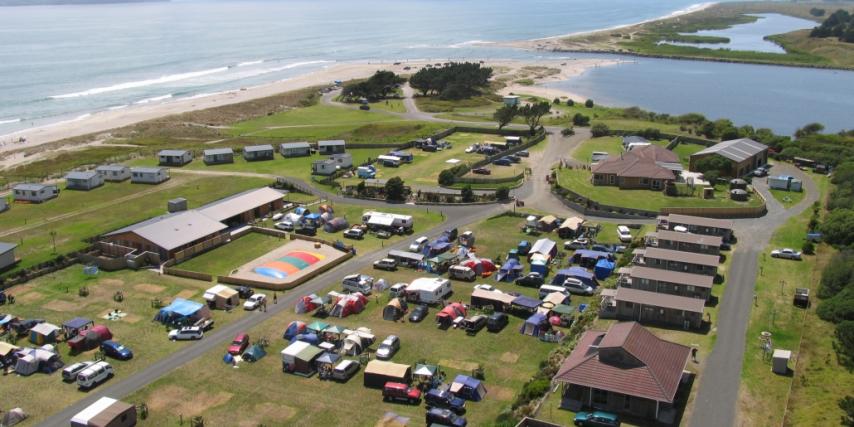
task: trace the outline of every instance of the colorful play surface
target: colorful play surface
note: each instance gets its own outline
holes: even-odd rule
[[[277,279],[284,279],[290,275],[297,273],[317,263],[326,257],[322,254],[313,252],[299,251],[293,251],[280,258],[267,262],[253,269],[255,273]]]
[[[237,272],[230,276],[234,277],[273,284],[285,284],[290,283],[312,272],[347,255],[327,245],[304,240],[297,239],[290,241],[284,245],[266,254],[239,267]]]

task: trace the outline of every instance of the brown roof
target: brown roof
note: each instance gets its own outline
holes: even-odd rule
[[[702,245],[705,245],[715,247],[720,247],[723,242],[721,236],[714,236],[690,233],[665,230],[660,230],[650,234],[654,235],[657,239]]]
[[[619,157],[609,157],[593,166],[591,169],[593,173],[608,174],[615,174],[622,177],[631,177],[657,179],[675,179],[675,176],[671,170],[659,165],[658,162],[671,163],[678,163],[679,159],[676,154],[662,147],[655,145],[650,145],[637,148],[628,153],[621,153]]]
[[[615,296],[615,301],[622,301],[650,306],[693,312],[702,314],[704,307],[704,299],[679,296],[630,288],[619,287]]]
[[[576,347],[564,362],[554,379],[560,381],[668,403],[673,402],[690,350],[686,346],[662,340],[635,322],[624,322],[612,325],[607,332],[597,331],[588,331],[583,334]],[[603,350],[609,353],[629,354],[621,361],[607,357],[600,361],[600,354]]]
[[[670,215],[658,217],[660,219],[664,219],[671,223],[701,226],[726,229],[733,229],[733,220],[707,218],[703,217],[675,214],[668,214]]]
[[[720,262],[720,257],[716,255],[712,255],[665,249],[653,247],[646,247],[643,252],[643,258],[648,258],[682,262],[686,263],[711,266],[717,267]]]
[[[711,288],[713,285],[713,277],[708,275],[695,274],[640,266],[634,266],[627,270],[632,279],[644,279],[653,280],[682,285],[687,285],[706,288]]]

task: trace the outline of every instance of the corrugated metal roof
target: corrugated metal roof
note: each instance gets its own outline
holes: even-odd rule
[[[128,167],[124,165],[118,164],[111,164],[109,165],[105,165],[99,166],[95,169],[98,171],[123,171],[128,169]]]
[[[162,150],[158,152],[158,156],[182,156],[190,152],[187,150],[172,150],[168,149],[166,150]]]
[[[132,232],[160,247],[167,250],[171,250],[228,228],[226,226],[196,211],[184,211],[178,213],[157,217],[117,230],[105,235],[110,236],[128,232]]]
[[[717,267],[720,262],[720,257],[716,255],[712,255],[688,252],[657,248],[653,247],[646,247],[643,253],[643,257],[646,259],[658,259],[670,261],[675,261],[687,263]]]
[[[702,313],[704,308],[705,303],[703,299],[687,297],[623,287],[619,287],[615,297],[616,301],[621,301],[677,310],[681,310],[698,313]]]
[[[649,234],[654,236],[660,240],[664,240],[695,244],[704,245],[715,247],[720,247],[723,242],[721,236],[715,236],[665,230],[660,230]]]
[[[21,183],[23,184],[18,184],[13,187],[14,190],[29,191],[40,191],[47,187],[56,187],[53,185],[48,184],[30,183]]]
[[[17,244],[10,243],[4,242],[0,242],[0,254],[3,254],[8,252],[16,248]]]
[[[310,144],[307,142],[292,142],[290,143],[284,143],[280,144],[280,148],[283,149],[304,148],[310,148]]]
[[[248,190],[207,204],[197,209],[200,213],[215,221],[222,221],[258,207],[283,199],[283,193],[268,187],[263,188]]]
[[[269,151],[273,151],[274,149],[272,145],[267,144],[265,145],[247,146],[242,150],[245,152],[256,152]]]
[[[733,226],[733,220],[708,218],[704,217],[693,216],[677,214],[670,214],[665,216],[660,216],[658,220],[665,220],[670,224],[681,224],[699,226],[726,229],[732,230]]]
[[[318,141],[318,147],[327,146],[335,146],[344,145],[347,143],[343,140],[325,140],[321,141]]]
[[[87,180],[98,176],[97,171],[73,171],[68,173],[65,177],[66,180]]]
[[[738,139],[725,141],[704,149],[696,153],[692,154],[692,157],[702,155],[713,154],[717,154],[736,162],[741,162],[767,149],[768,146],[747,138]]]
[[[217,148],[215,149],[208,149],[203,152],[205,156],[218,155],[229,154],[233,154],[233,149],[231,148]]]
[[[167,170],[167,168],[153,167],[134,167],[130,169],[132,173],[155,173],[155,174],[159,173],[163,170]]]
[[[713,277],[708,275],[695,274],[640,266],[634,266],[627,269],[627,273],[633,279],[646,279],[682,285],[688,285],[698,287],[709,288],[713,288]]]

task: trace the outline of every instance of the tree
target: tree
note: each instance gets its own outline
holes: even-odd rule
[[[465,203],[469,203],[474,201],[474,193],[472,189],[471,185],[467,184],[461,190],[461,197],[463,202]]]
[[[815,246],[813,242],[808,240],[804,242],[802,246],[802,250],[803,254],[808,255],[814,255],[815,253]]]
[[[826,242],[837,245],[844,246],[849,246],[854,244],[854,210],[841,208],[830,211],[819,228]]]
[[[498,129],[501,129],[512,121],[516,116],[519,112],[518,107],[514,105],[512,106],[504,105],[496,110],[493,115],[493,119],[498,123]]]
[[[367,80],[360,82],[346,85],[342,90],[342,97],[351,100],[362,98],[366,98],[372,100],[381,99],[386,97],[395,90],[396,87],[406,80],[390,71],[379,70]]]
[[[838,401],[838,406],[846,413],[841,418],[841,425],[849,427],[854,426],[854,397],[850,396],[846,396]],[[854,342],[851,343],[854,345]]]
[[[527,104],[520,108],[519,109],[519,113],[524,119],[530,129],[530,133],[533,134],[540,123],[542,117],[550,112],[551,105],[546,101],[532,104]]]
[[[810,123],[795,131],[795,138],[799,139],[803,138],[807,136],[819,134],[820,132],[824,130],[824,126],[820,123]]]
[[[567,99],[566,104],[567,106],[571,107],[575,105],[575,102],[571,99]]]
[[[812,8],[811,8],[809,12],[812,16],[819,17],[824,16],[825,12],[827,12],[823,9],[814,7]]]
[[[556,96],[553,100],[553,104],[558,105],[560,104],[560,99],[557,97]]]
[[[390,201],[403,201],[405,197],[405,190],[404,181],[399,177],[392,177],[386,182],[385,187],[386,199]]]
[[[716,187],[717,181],[720,176],[720,172],[716,170],[709,170],[703,174],[705,179],[709,182],[712,187]]]
[[[449,186],[454,184],[456,176],[451,169],[445,169],[440,172],[438,179],[439,184],[443,186]]]
[[[591,128],[591,133],[593,137],[602,137],[606,136],[610,134],[610,130],[606,124],[600,123],[595,123]]]
[[[830,298],[834,296],[851,283],[854,283],[854,252],[850,251],[843,251],[835,254],[827,265],[823,268],[818,293],[818,298]]]
[[[573,117],[572,121],[574,126],[578,126],[583,127],[588,126],[591,118],[580,113],[576,113]]]
[[[508,187],[503,185],[498,187],[495,193],[495,195],[496,199],[501,200],[505,200],[509,198],[509,193],[510,191]]]
[[[424,97],[434,93],[442,99],[462,99],[471,97],[479,94],[482,88],[488,86],[493,70],[488,67],[482,67],[480,63],[458,63],[454,62],[441,67],[422,68],[410,78],[410,86],[421,92]]]
[[[584,104],[586,108],[590,108],[594,107],[594,101],[591,99],[587,99]]]

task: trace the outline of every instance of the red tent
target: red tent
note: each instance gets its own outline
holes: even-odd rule
[[[359,313],[363,311],[365,306],[367,303],[367,298],[361,293],[358,292],[353,294],[343,296],[338,298],[333,307],[330,313],[331,316],[342,318],[350,315]]]
[[[96,347],[103,341],[112,339],[112,333],[106,326],[100,325],[96,325],[85,331],[81,332],[76,336],[67,342],[69,346],[73,351],[84,351],[92,349]]]
[[[436,316],[436,320],[439,325],[443,327],[448,327],[454,319],[461,316],[464,317],[466,316],[466,309],[464,305],[458,302],[454,302],[449,304],[440,311]]]
[[[298,314],[307,313],[315,310],[319,305],[315,302],[317,297],[314,295],[308,295],[302,297],[297,303],[294,311]]]
[[[560,326],[561,322],[561,320],[559,316],[553,316],[549,318],[549,323],[554,326]]]
[[[489,275],[497,269],[495,265],[491,260],[483,258],[477,259],[469,259],[462,262],[461,265],[465,266],[471,269],[477,273],[477,274],[485,277]]]

